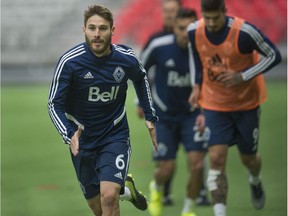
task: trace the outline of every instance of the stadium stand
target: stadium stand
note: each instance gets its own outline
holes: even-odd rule
[[[2,30],[1,39],[1,47],[2,55],[1,61],[3,66],[18,66],[36,64],[55,64],[59,55],[76,43],[83,41],[84,37],[82,33],[83,19],[83,12],[88,6],[97,3],[94,1],[88,0],[83,3],[82,1],[74,0],[24,0],[26,1],[20,0],[2,0],[1,9],[2,14],[1,26]],[[96,2],[106,6],[113,11],[120,7],[124,2],[121,0],[114,1],[112,0],[100,0]]]
[[[69,13],[73,7],[73,1],[76,2],[76,0],[61,0],[63,1],[52,0],[48,1],[42,0],[35,1],[31,0],[27,0],[23,1],[19,0],[9,1],[2,1],[2,32],[4,32],[2,35],[2,63],[14,63],[16,59],[19,62],[29,62],[29,58],[32,58],[33,52],[45,52],[45,43],[47,36],[51,34],[51,28],[53,28],[54,23],[59,23],[67,13]]]
[[[96,3],[106,6],[114,12],[116,31],[112,41],[116,43],[124,43],[129,45],[134,48],[136,52],[140,51],[147,38],[153,33],[162,28],[161,7],[161,0],[96,0],[86,0],[85,2],[76,0],[12,0],[1,0],[1,67],[2,71],[1,76],[2,82],[21,82],[24,80],[28,82],[37,82],[41,80],[49,80],[55,64],[61,54],[72,46],[83,41],[84,38],[82,33],[83,19],[83,12],[88,6]],[[285,0],[227,0],[228,14],[234,14],[242,17],[246,19],[257,26],[275,42],[277,43],[282,51],[284,59],[286,59],[287,53],[287,4]],[[184,6],[194,8],[200,16],[200,0],[182,0]]]
[[[226,1],[228,10],[228,14],[239,16],[254,24],[262,31],[269,36],[271,40],[277,43],[286,42],[287,36],[287,6],[285,0],[248,0],[236,1]],[[160,1],[150,0],[141,0],[135,1],[131,0],[125,5],[129,5],[129,7],[124,5],[118,17],[119,22],[117,24],[117,28],[122,30],[117,35],[116,41],[131,42],[139,45],[143,45],[151,33],[159,30],[162,26],[161,21]],[[183,6],[195,8],[200,17],[200,0],[182,0]],[[136,29],[142,29],[139,31]]]

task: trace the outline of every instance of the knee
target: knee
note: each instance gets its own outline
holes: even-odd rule
[[[199,160],[197,161],[193,161],[190,166],[190,172],[194,173],[194,174],[198,173],[202,173],[204,169],[204,162],[203,160]]]
[[[209,156],[211,165],[211,168],[216,169],[224,170],[225,165],[226,161],[226,155],[225,153],[217,152],[209,152]]]
[[[175,169],[175,164],[173,162],[169,161],[163,161],[159,163],[157,168],[156,171],[156,176],[158,176],[166,179],[171,177]]]
[[[106,206],[110,206],[112,207],[116,204],[118,203],[119,198],[119,194],[117,194],[112,190],[106,190],[105,192],[101,193],[101,204]]]
[[[260,157],[256,155],[252,155],[250,156],[241,156],[242,161],[243,165],[249,168],[252,168],[260,164]]]

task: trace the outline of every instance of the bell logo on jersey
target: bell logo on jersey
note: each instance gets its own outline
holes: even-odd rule
[[[167,85],[173,87],[187,87],[191,86],[189,73],[188,73],[184,76],[180,76],[178,72],[174,71],[169,71],[168,76],[168,78]]]
[[[112,86],[110,93],[109,91],[104,92],[100,92],[100,88],[98,87],[91,87],[89,88],[89,92],[88,101],[97,102],[99,101],[106,102],[113,100],[114,100],[118,97],[117,96],[119,90],[119,86]]]

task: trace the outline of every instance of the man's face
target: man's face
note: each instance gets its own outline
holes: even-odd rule
[[[197,20],[196,19],[195,17],[191,18],[193,17],[189,18],[176,18],[175,23],[174,29],[174,33],[176,36],[177,43],[180,47],[184,48],[188,48],[188,37],[187,28],[189,24]]]
[[[204,19],[205,24],[208,31],[212,33],[215,33],[221,30],[225,23],[225,13],[222,11],[210,11],[208,12],[202,11],[202,15]]]
[[[85,35],[85,38],[86,42],[90,48],[94,53],[96,56],[100,57],[108,55],[110,52],[110,46],[114,29],[114,27],[111,28],[109,22],[103,18],[97,15],[95,15],[90,17],[87,21],[86,26],[83,27],[83,31]]]
[[[174,24],[174,20],[176,16],[179,9],[179,4],[175,1],[166,1],[168,2],[164,2],[162,6],[162,13],[164,25],[167,27],[172,28]]]

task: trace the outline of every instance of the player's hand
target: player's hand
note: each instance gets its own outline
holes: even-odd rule
[[[145,121],[145,123],[149,131],[152,141],[154,148],[157,153],[158,150],[158,146],[156,137],[155,126],[153,122],[149,121]]]
[[[145,118],[144,117],[144,112],[142,108],[143,107],[137,106],[136,110],[137,116],[141,119]]]
[[[193,89],[189,97],[188,101],[189,103],[194,109],[199,107],[198,101],[200,94],[200,86],[197,84],[193,86]]]
[[[205,119],[204,114],[199,114],[196,119],[194,129],[196,131],[200,131],[198,132],[203,133],[205,129]]]
[[[82,130],[79,126],[77,131],[76,131],[71,139],[70,146],[71,151],[74,156],[77,156],[79,152],[79,139],[81,135],[82,131]]]
[[[234,71],[230,71],[225,73],[220,74],[217,78],[217,81],[222,82],[226,88],[234,86],[239,84],[243,82],[242,74]]]

